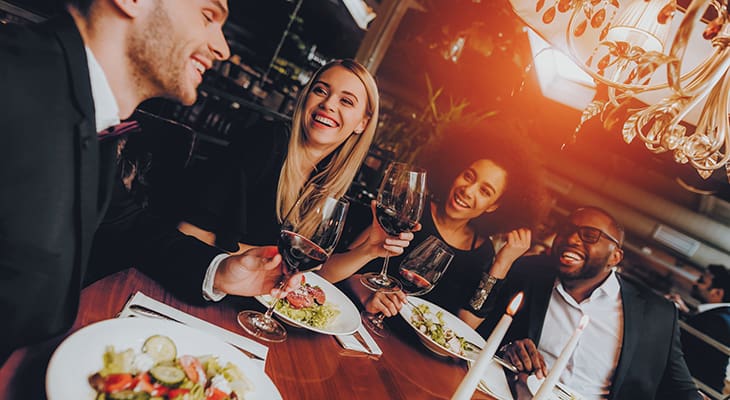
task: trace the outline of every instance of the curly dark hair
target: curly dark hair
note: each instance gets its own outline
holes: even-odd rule
[[[483,214],[470,222],[471,226],[483,237],[524,227],[534,229],[547,213],[547,198],[543,183],[543,168],[537,161],[532,142],[525,130],[520,128],[515,122],[490,119],[479,123],[467,125],[451,124],[443,129],[443,139],[425,152],[419,163],[428,170],[428,182],[433,201],[441,205],[447,196],[454,181],[459,174],[475,161],[487,159],[502,167],[507,173],[507,183],[505,191],[498,201],[499,208],[493,212]]]

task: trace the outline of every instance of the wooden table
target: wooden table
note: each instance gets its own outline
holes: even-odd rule
[[[403,321],[396,317],[390,321],[392,334],[387,338],[374,337],[384,354],[377,360],[358,352],[356,356],[343,349],[333,337],[287,326],[289,337],[285,342],[270,344],[265,370],[279,389],[284,399],[335,399],[339,398],[376,400],[383,399],[449,399],[466,373],[465,362],[439,358],[424,347]],[[0,370],[0,399],[10,400],[43,399],[46,367],[53,351],[64,338],[75,331],[94,322],[115,317],[131,294],[139,290],[153,298],[227,329],[245,335],[234,318],[239,310],[254,307],[262,309],[260,305],[250,299],[230,297],[219,303],[212,303],[203,307],[189,305],[175,298],[154,281],[135,269],[129,269],[105,278],[84,289],[82,293],[79,314],[71,330],[66,334],[38,345],[16,351]],[[474,399],[492,399],[481,392],[475,392]]]

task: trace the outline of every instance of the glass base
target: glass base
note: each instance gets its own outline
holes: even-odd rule
[[[385,328],[384,321],[384,314],[380,313],[372,314],[366,311],[362,311],[361,316],[364,326],[371,332],[380,337],[389,337],[389,331]]]
[[[271,342],[282,342],[286,340],[287,336],[287,332],[283,326],[272,318],[266,318],[263,313],[256,311],[240,311],[237,316],[237,320],[240,326],[248,333],[263,340]]]
[[[398,280],[394,278],[387,275],[382,275],[379,273],[368,273],[361,275],[360,282],[366,287],[371,290],[375,291],[379,291],[389,293],[396,292],[400,290],[402,285]]]

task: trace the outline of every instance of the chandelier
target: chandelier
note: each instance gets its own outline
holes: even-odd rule
[[[605,95],[595,98],[583,111],[576,133],[587,120],[599,116],[607,123],[623,122],[621,133],[627,144],[638,138],[654,153],[672,152],[676,162],[693,166],[705,180],[716,170],[725,166],[725,172],[730,180],[730,129],[729,122],[730,80],[727,75],[730,64],[730,29],[727,0],[693,0],[682,11],[675,0],[510,0],[514,10],[521,19],[554,47],[564,52],[599,84],[607,88]]]

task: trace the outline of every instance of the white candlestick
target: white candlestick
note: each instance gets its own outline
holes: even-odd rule
[[[586,314],[581,319],[579,325],[575,330],[567,343],[564,347],[560,355],[551,368],[546,378],[545,378],[538,391],[533,398],[533,400],[543,400],[553,398],[550,395],[555,385],[559,379],[575,349],[584,329],[587,325],[590,319]]]
[[[453,395],[451,400],[467,400],[471,398],[478,385],[479,381],[483,378],[487,367],[492,361],[493,357],[512,322],[512,318],[522,301],[523,295],[520,291],[511,302],[509,307],[496,326],[489,337],[483,349]]]

